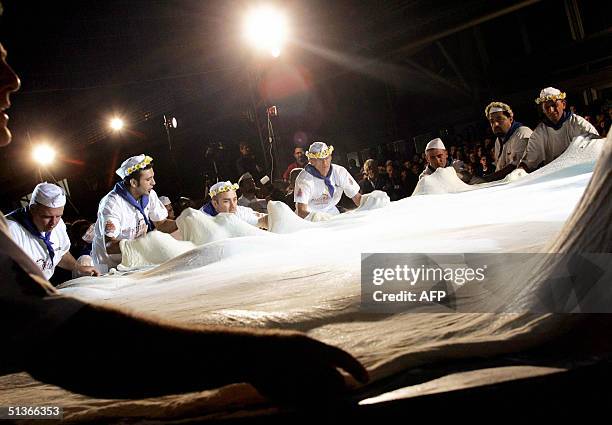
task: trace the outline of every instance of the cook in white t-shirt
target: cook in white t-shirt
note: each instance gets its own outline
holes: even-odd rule
[[[238,188],[238,184],[233,184],[229,181],[215,183],[210,189],[209,193],[211,201],[203,205],[200,209],[201,212],[211,216],[215,216],[220,213],[231,213],[235,214],[242,220],[252,225],[263,228],[267,228],[267,214],[259,213],[248,207],[238,205],[236,191]]]
[[[99,275],[95,268],[78,264],[70,252],[70,241],[66,230],[66,226],[62,219],[66,198],[62,189],[54,184],[45,182],[37,185],[33,192],[32,197],[28,206],[14,211],[7,216],[8,222],[8,228],[14,240],[34,262],[41,270],[46,279],[50,279],[57,266],[70,270],[82,275]]]
[[[361,202],[360,187],[347,170],[343,167],[331,163],[332,158],[333,146],[328,146],[323,142],[313,142],[306,154],[309,159],[309,163],[296,179],[294,193],[294,198],[296,205],[296,213],[303,218],[308,218],[309,214],[320,212],[330,214],[339,214],[336,204],[340,201],[343,191],[358,207]]]
[[[103,273],[121,263],[121,253],[119,247],[119,241],[123,239],[131,240],[138,238],[155,229],[167,233],[171,233],[177,230],[176,222],[167,218],[168,212],[153,189],[155,185],[154,174],[152,166],[152,158],[143,154],[127,159],[116,172],[123,180],[117,183],[113,189],[101,201],[99,205],[92,249],[92,255],[94,263]]]

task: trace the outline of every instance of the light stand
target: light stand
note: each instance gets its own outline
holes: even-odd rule
[[[175,178],[181,192],[183,191],[182,186],[181,180],[179,176],[178,169],[175,158],[172,148],[171,134],[170,129],[176,129],[178,125],[177,121],[175,117],[168,117],[165,115],[163,115],[163,122],[167,137],[168,144],[169,148],[170,158],[173,165],[173,170],[175,174]]]
[[[175,117],[167,118],[166,115],[163,115],[164,122],[164,126],[166,131],[168,144],[169,146],[169,150],[172,151],[172,146],[170,132],[170,128],[174,128],[173,129],[177,128],[177,121]]]
[[[268,135],[269,152],[271,163],[270,176],[273,181],[274,179],[274,171],[276,160],[277,153],[276,144],[276,140],[272,123],[271,117],[278,117],[278,111],[276,106],[272,106],[266,109]]]

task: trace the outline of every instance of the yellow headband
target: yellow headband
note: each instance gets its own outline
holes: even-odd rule
[[[567,93],[563,92],[557,95],[548,95],[541,97],[535,99],[535,103],[538,104],[538,105],[547,101],[551,101],[563,100],[566,98],[566,94]]]
[[[327,157],[333,153],[334,147],[332,146],[328,146],[327,148],[319,152],[314,153],[306,152],[306,156],[310,159],[316,158],[318,159],[322,159]]]
[[[134,165],[130,167],[126,170],[126,177],[130,175],[136,171],[144,168],[151,163],[153,159],[149,156],[145,156],[144,160],[139,163]]]
[[[491,102],[485,109],[485,115],[488,120],[490,112],[490,109],[494,107],[500,108],[504,111],[509,113],[512,117],[513,116],[513,112],[509,105],[506,104],[502,102]]]
[[[239,187],[239,185],[237,184],[233,184],[229,185],[225,185],[215,190],[210,189],[209,194],[211,198],[217,195],[218,194],[226,192],[232,190],[236,191]]]

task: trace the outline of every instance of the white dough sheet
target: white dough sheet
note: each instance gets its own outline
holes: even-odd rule
[[[577,138],[563,155],[547,166],[529,175],[515,174],[501,182],[468,187],[453,173],[440,170],[421,180],[417,189],[419,195],[391,203],[379,192],[365,198],[361,208],[321,222],[307,222],[300,219],[283,204],[269,203],[271,233],[259,230],[228,215],[213,219],[191,209],[176,220],[185,240],[163,255],[178,255],[150,269],[121,276],[85,277],[67,282],[59,289],[62,293],[94,303],[124,308],[184,324],[206,324],[294,329],[347,350],[365,364],[374,382],[427,365],[464,359],[485,358],[518,352],[544,343],[566,321],[552,314],[537,315],[524,313],[417,313],[377,314],[361,310],[360,266],[362,253],[524,253],[541,252],[553,241],[582,197],[606,141]],[[161,415],[169,402],[195,403],[207,411],[228,409],[220,400],[226,395],[233,405],[243,409],[261,401],[246,384],[184,397],[151,399],[146,402],[149,411]],[[59,390],[65,407],[72,400],[72,419],[99,418],[87,400]],[[510,297],[517,272],[509,269],[505,277]],[[127,412],[108,401],[105,413]],[[155,255],[142,254],[143,250],[136,247],[134,257],[144,256],[150,263]],[[175,244],[170,239],[151,236],[157,244]],[[183,251],[187,243],[198,246]],[[528,295],[520,301],[528,307]]]

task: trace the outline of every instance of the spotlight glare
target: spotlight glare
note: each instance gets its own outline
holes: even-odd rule
[[[262,6],[252,10],[247,14],[245,21],[245,28],[244,35],[247,41],[251,43],[255,48],[269,52],[273,57],[278,57],[288,36],[288,25],[286,17],[282,12],[269,6]]]
[[[116,118],[112,118],[110,122],[110,128],[115,131],[119,131],[123,129],[124,125],[124,121],[120,118],[114,117]]]
[[[38,163],[43,166],[49,165],[54,161],[56,154],[55,150],[51,146],[44,144],[34,147],[32,154],[34,161]]]

